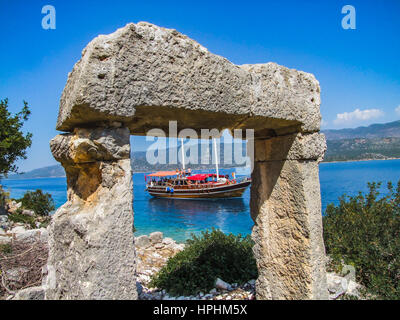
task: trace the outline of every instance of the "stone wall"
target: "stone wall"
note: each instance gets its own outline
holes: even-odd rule
[[[51,142],[51,147],[54,157],[62,163],[67,174],[68,200],[55,214],[49,227],[49,251],[46,299],[137,299],[135,275],[135,252],[133,232],[133,212],[132,207],[133,195],[130,159],[129,130],[125,128],[74,129],[74,133],[56,136]]]
[[[319,134],[297,134],[255,141],[255,167],[252,175],[251,200],[251,214],[255,223],[252,235],[255,242],[254,253],[257,261],[259,272],[259,277],[257,281],[257,299],[327,299],[325,267],[325,252],[322,234],[321,206],[318,170],[318,165],[326,148],[324,136]]]

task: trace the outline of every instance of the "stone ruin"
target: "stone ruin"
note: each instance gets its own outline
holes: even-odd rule
[[[286,68],[273,63],[237,66],[220,56],[211,53],[201,45],[175,30],[162,28],[148,23],[141,22],[136,24],[131,23],[109,35],[100,35],[90,42],[70,74],[61,98],[57,129],[66,133],[56,136],[50,143],[53,155],[65,168],[68,187],[68,200],[54,215],[49,231],[49,255],[45,288],[47,299],[137,299],[135,276],[136,261],[133,231],[133,191],[130,161],[130,135],[145,135],[149,129],[158,128],[168,131],[169,120],[177,121],[179,130],[184,128],[203,129],[254,129],[255,148],[251,192],[251,214],[254,224],[252,235],[255,242],[254,253],[260,273],[256,283],[256,299],[328,299],[325,264],[318,165],[326,149],[325,137],[320,133],[320,86],[312,74]]]

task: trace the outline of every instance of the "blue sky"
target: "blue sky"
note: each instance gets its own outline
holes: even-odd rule
[[[236,64],[273,62],[315,74],[321,85],[321,112],[324,120],[323,129],[351,127],[400,120],[400,0],[296,1],[142,1],[83,1],[38,1],[0,0],[1,63],[0,74],[0,99],[9,97],[9,105],[12,112],[20,111],[23,98],[29,103],[33,115],[24,128],[33,133],[33,145],[28,154],[28,159],[18,163],[22,171],[56,164],[50,153],[48,141],[58,133],[55,129],[59,100],[68,75],[87,43],[97,35],[110,33],[130,22],[147,21],[164,27],[176,29],[194,39],[216,54],[222,55]],[[48,4],[56,8],[56,30],[45,30],[41,28],[42,7]],[[356,8],[356,30],[344,30],[340,24],[344,16],[341,12],[342,7],[349,4]],[[135,145],[143,145],[143,140],[135,139]]]

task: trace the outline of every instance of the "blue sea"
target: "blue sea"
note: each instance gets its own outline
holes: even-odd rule
[[[253,223],[250,217],[249,203],[250,199],[250,189],[246,191],[242,199],[209,200],[188,200],[154,199],[145,192],[144,173],[135,173],[133,177],[134,187],[134,224],[137,231],[136,235],[148,234],[154,231],[162,231],[166,237],[170,237],[179,242],[184,242],[193,233],[197,234],[212,227],[219,228],[224,232],[245,235],[250,234]],[[368,191],[367,183],[372,181],[383,182],[381,191],[384,195],[387,191],[386,185],[389,180],[396,184],[400,177],[400,160],[387,160],[383,161],[369,161],[326,163],[320,164],[320,177],[322,208],[324,212],[328,203],[338,203],[338,199],[342,194],[355,195],[360,191],[364,192]],[[21,198],[26,191],[40,189],[53,195],[57,208],[66,202],[66,178],[44,178],[42,179],[10,180],[2,180],[1,183],[5,189],[9,190],[12,198]],[[230,174],[233,169],[222,169],[221,173]]]

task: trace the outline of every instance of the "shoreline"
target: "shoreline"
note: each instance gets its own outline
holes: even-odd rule
[[[375,161],[379,161],[396,160],[400,160],[400,158],[388,158],[384,159],[368,159],[350,160],[344,160],[326,161],[322,161],[321,164],[324,163],[338,163],[355,162],[360,162]]]
[[[369,159],[349,160],[343,160],[327,161],[323,161],[319,164],[338,163],[359,162],[376,161],[385,161],[396,160],[400,160],[400,158],[388,158],[384,159]],[[8,178],[0,179],[0,183],[2,180],[9,181],[28,180],[45,179],[62,178],[66,178],[65,174],[64,176],[55,176],[45,177],[25,178]],[[132,174],[142,174],[150,172],[151,171],[132,171]],[[233,167],[231,168],[221,168],[224,169],[234,169],[238,167]],[[195,170],[208,170],[206,169],[192,169]]]

